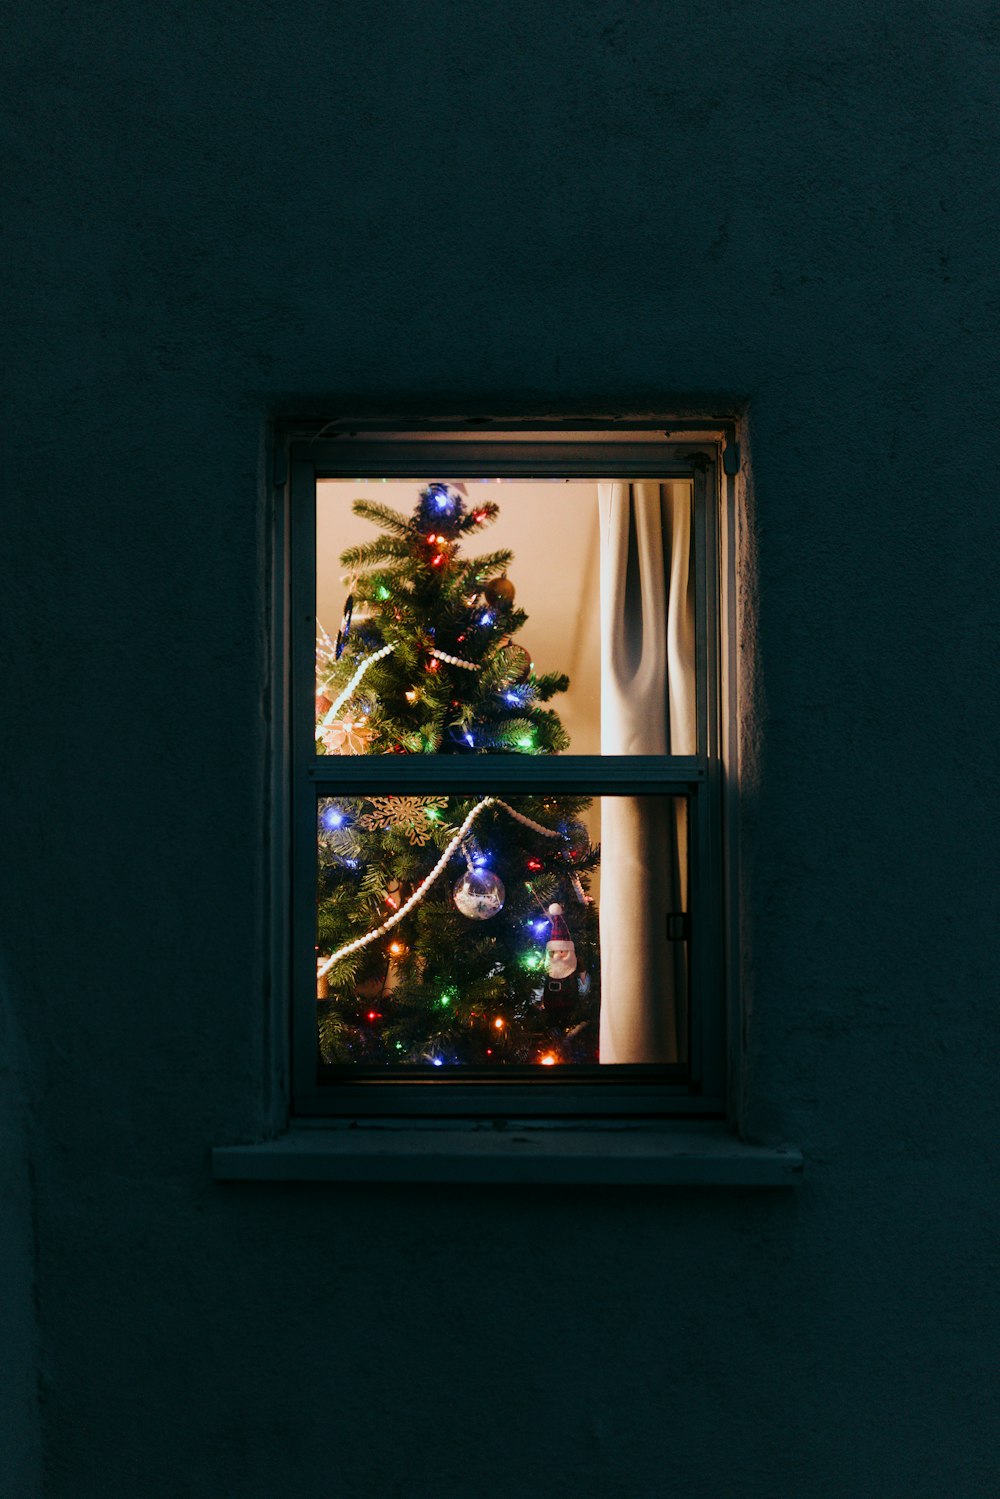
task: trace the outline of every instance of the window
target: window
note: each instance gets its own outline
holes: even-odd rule
[[[335,427],[290,441],[287,735],[291,746],[289,924],[293,1110],[298,1115],[723,1115],[725,1107],[732,862],[727,849],[727,798],[732,793],[731,484],[725,434],[662,424],[607,431],[584,425],[468,429]]]

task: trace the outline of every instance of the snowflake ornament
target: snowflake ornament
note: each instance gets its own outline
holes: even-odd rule
[[[318,735],[328,753],[335,754],[364,754],[368,752],[373,735],[373,731],[364,716],[356,719],[342,718],[320,728]]]
[[[372,811],[364,814],[357,819],[358,825],[372,831],[377,829],[394,830],[406,835],[410,844],[414,846],[423,846],[431,839],[434,822],[442,809],[446,807],[448,800],[444,797],[388,796],[369,799]]]

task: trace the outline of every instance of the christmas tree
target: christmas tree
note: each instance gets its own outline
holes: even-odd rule
[[[490,1067],[596,1061],[598,1007],[597,918],[587,890],[600,856],[581,820],[591,799],[574,795],[498,797],[485,796],[323,797],[319,807],[318,986],[321,1053],[327,1063]],[[383,533],[340,557],[352,580],[336,643],[322,632],[317,649],[317,737],[319,753],[547,754],[566,748],[568,739],[557,712],[543,705],[570,685],[562,673],[535,674],[528,652],[512,639],[527,619],[505,570],[514,559],[508,550],[463,558],[462,542],[496,519],[498,505],[488,500],[470,509],[463,487],[434,482],[421,491],[412,517],[375,501],[356,500],[353,509]]]

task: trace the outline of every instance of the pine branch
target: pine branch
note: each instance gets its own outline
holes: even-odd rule
[[[531,721],[539,738],[544,738],[547,749],[551,752],[559,752],[569,747],[569,737],[557,713],[552,710],[539,710],[531,711]]]
[[[467,565],[466,570],[470,585],[476,582],[482,582],[493,576],[502,574],[513,561],[513,551],[506,549],[489,553],[471,560]]]
[[[482,673],[483,682],[486,687],[493,688],[514,676],[521,667],[523,660],[523,648],[519,646],[507,646],[499,649],[484,666]]]
[[[519,740],[531,738],[533,726],[529,719],[520,717],[511,717],[495,725],[493,730],[499,743],[507,747],[515,747]]]
[[[341,555],[339,564],[346,569],[367,568],[378,562],[391,558],[407,558],[410,554],[409,545],[403,540],[390,537],[381,537],[374,540],[346,550]]]
[[[460,527],[461,531],[466,531],[479,529],[493,522],[499,513],[499,506],[495,501],[487,500],[475,506],[475,511],[468,514],[463,520]],[[476,518],[475,512],[479,512],[479,519]]]
[[[411,521],[393,508],[379,501],[356,499],[352,506],[353,513],[401,537],[411,537],[413,528]]]
[[[357,979],[362,960],[362,953],[353,953],[340,960],[328,970],[327,976],[329,981],[330,989],[341,988],[347,989],[353,985]]]
[[[569,677],[564,673],[550,672],[535,678],[533,684],[535,693],[540,701],[546,701],[558,693],[562,693],[568,690],[570,683]]]

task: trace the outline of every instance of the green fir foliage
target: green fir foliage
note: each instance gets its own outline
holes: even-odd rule
[[[520,823],[499,801],[483,809],[426,894],[394,928],[333,963],[320,986],[319,1025],[322,1058],[334,1066],[423,1069],[596,1062],[599,982],[596,909],[585,895],[600,856],[583,823],[588,797],[519,796],[509,804],[555,837]],[[357,500],[353,508],[384,534],[343,554],[341,564],[353,574],[353,616],[339,660],[327,651],[319,672],[318,751],[334,749],[323,721],[363,662],[388,643],[394,650],[367,671],[337,715],[362,725],[368,753],[553,754],[568,747],[568,738],[556,710],[541,706],[570,685],[563,673],[535,674],[528,655],[513,639],[526,620],[503,573],[514,559],[506,549],[465,560],[461,544],[493,520],[499,509],[491,500],[470,507],[459,489],[435,483],[423,489],[409,518],[376,501]],[[318,947],[321,960],[378,929],[405,904],[434,868],[478,799],[466,797],[353,797],[321,800],[319,811]],[[461,914],[453,895],[464,880],[502,881],[503,905],[484,919]],[[548,906],[557,901],[576,952],[576,971],[561,980],[549,974],[546,944],[554,934]],[[474,668],[455,666],[437,653],[458,657]]]

